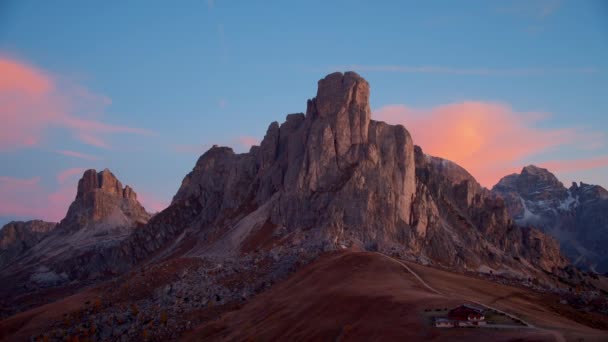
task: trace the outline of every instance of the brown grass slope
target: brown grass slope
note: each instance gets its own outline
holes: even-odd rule
[[[543,329],[437,329],[432,327],[424,309],[451,307],[460,304],[464,301],[460,295],[446,296],[431,292],[400,264],[376,253],[329,253],[257,297],[240,309],[226,314],[219,320],[201,325],[184,339],[192,341],[225,340],[231,341],[250,340],[260,341],[281,340],[324,340],[349,341],[354,340],[377,341],[397,340],[420,341],[457,341],[486,340],[490,338],[494,341],[555,341],[555,332]],[[454,287],[468,287],[468,278],[463,276]],[[435,270],[439,273],[451,273]],[[566,319],[568,323],[577,324]]]

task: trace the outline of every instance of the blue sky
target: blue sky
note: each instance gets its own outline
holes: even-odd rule
[[[562,181],[578,180],[608,186],[608,148],[606,144],[608,117],[608,3],[601,1],[305,1],[182,1],[174,3],[163,1],[95,2],[0,1],[0,57],[50,79],[54,90],[45,101],[69,103],[69,120],[62,114],[47,120],[44,107],[32,116],[39,126],[5,125],[5,136],[23,129],[37,138],[30,142],[16,138],[0,142],[11,146],[0,149],[0,187],[5,208],[0,210],[0,225],[14,218],[61,217],[74,193],[81,169],[109,167],[123,183],[132,185],[150,211],[168,202],[200,154],[211,144],[228,145],[243,153],[252,141],[259,141],[271,121],[282,121],[286,114],[305,111],[306,99],[315,96],[317,80],[333,71],[356,70],[371,83],[371,106],[378,118],[404,124],[413,134],[415,142],[430,148],[429,152],[453,159],[470,169],[488,187],[500,172],[514,171],[529,163],[552,166]],[[512,130],[478,132],[479,137],[495,150],[517,144],[515,154],[505,151],[506,161],[488,159],[492,169],[480,165],[488,151],[461,156],[433,144],[450,126],[437,130],[437,136],[425,138],[424,126],[434,130],[436,120],[466,122],[480,120],[469,112],[475,111],[490,122],[502,122]],[[14,88],[17,80],[0,74],[0,95]],[[6,102],[1,104],[3,121],[14,116]],[[44,203],[55,198],[52,208]]]

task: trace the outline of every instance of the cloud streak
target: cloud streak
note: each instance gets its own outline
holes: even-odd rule
[[[100,160],[100,158],[99,157],[83,153],[70,150],[56,150],[55,153],[60,154],[66,156],[93,161]]]
[[[40,177],[24,178],[19,178],[0,176],[0,216],[5,216],[18,217],[26,219],[38,218],[44,220],[57,222],[65,216],[68,206],[75,197],[76,187],[75,182],[66,182],[54,191],[42,186]]]
[[[595,74],[600,72],[599,69],[591,67],[569,68],[486,68],[463,68],[444,66],[422,66],[400,65],[360,65],[354,64],[350,65],[336,66],[328,68],[328,70],[352,70],[360,72],[374,72],[436,74],[451,75],[488,76],[535,76],[561,74]]]
[[[598,157],[585,159],[567,160],[556,160],[543,162],[539,163],[540,166],[547,169],[565,173],[573,172],[582,171],[599,168],[608,167],[608,156]]]
[[[74,138],[86,144],[102,148],[112,148],[107,139],[112,134],[152,135],[151,131],[145,129],[104,123],[98,119],[102,115],[105,108],[111,103],[110,99],[104,96],[95,94],[83,87],[54,76],[43,70],[16,59],[0,56],[0,119],[3,123],[0,127],[0,151],[4,151],[39,145],[49,131],[55,129],[69,130]]]
[[[58,183],[62,184],[66,182],[66,180],[70,179],[78,175],[79,175],[83,174],[86,169],[87,168],[70,168],[62,171],[57,174],[56,178]]]
[[[245,136],[247,135],[234,138],[227,141],[225,140],[222,142],[215,143],[220,146],[229,146],[234,148],[237,152],[242,151],[247,152],[252,146],[260,144],[260,139],[256,137],[252,136]],[[174,144],[169,147],[173,152],[190,154],[201,155],[212,147],[214,145],[211,143],[203,143],[199,144]]]
[[[401,105],[386,106],[374,111],[374,118],[394,124],[402,124],[411,132],[415,144],[420,145],[426,153],[452,160],[470,171],[483,186],[491,187],[503,176],[520,170],[522,165],[531,157],[537,157],[541,154],[565,145],[572,146],[579,149],[586,149],[589,145],[604,146],[604,135],[575,128],[566,128],[546,129],[537,127],[538,122],[547,119],[547,113],[519,112],[504,104],[473,101],[438,106],[430,109],[416,109]]]

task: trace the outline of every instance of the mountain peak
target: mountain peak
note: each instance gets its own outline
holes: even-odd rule
[[[108,168],[106,168],[102,171],[98,172],[94,169],[86,170],[78,183],[77,199],[86,198],[89,194],[97,192],[102,192],[128,199],[137,200],[136,194],[131,187],[127,186],[123,189],[122,184]]]
[[[313,100],[319,117],[324,117],[328,118],[342,114],[347,114],[340,111],[341,109],[356,106],[363,110],[369,109],[369,86],[368,82],[356,73],[352,72],[340,73],[342,72],[335,72],[318,81],[317,97]],[[369,123],[370,118],[366,117]]]
[[[371,111],[369,103],[370,89],[368,82],[355,72],[337,72],[328,75],[318,82],[318,88],[316,97],[308,101],[306,118],[312,121],[321,120],[328,123],[332,133],[335,137],[335,151],[338,156],[344,156],[350,149],[352,145],[359,145],[368,143],[368,133],[371,117]]]
[[[78,188],[76,197],[69,209],[66,219],[76,217],[86,217],[85,222],[92,220],[93,222],[102,221],[113,215],[118,211],[122,211],[121,217],[132,218],[133,220],[128,219],[120,220],[125,222],[134,221],[146,221],[149,217],[145,210],[137,200],[137,195],[131,187],[127,186],[123,188],[122,184],[112,172],[107,168],[99,172],[94,169],[86,170],[78,183]]]
[[[553,175],[548,169],[539,167],[535,165],[531,164],[522,168],[521,174],[540,175],[548,175],[546,174],[553,176]]]

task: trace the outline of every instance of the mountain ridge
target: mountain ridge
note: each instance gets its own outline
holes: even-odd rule
[[[574,183],[567,189],[549,170],[531,165],[522,168],[521,174],[513,174],[503,177],[491,190],[504,198],[511,217],[520,224],[536,226],[559,240],[563,251],[572,261],[576,265],[602,273],[608,271],[608,250],[604,247],[608,240],[608,221],[605,214],[608,210],[608,191],[599,185],[593,185],[582,183]]]

